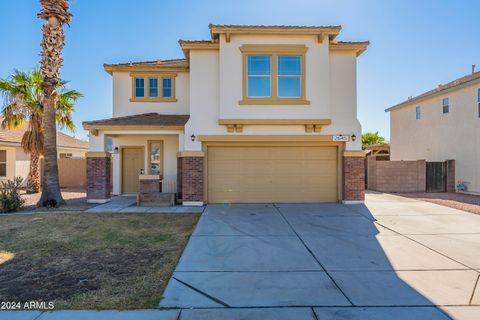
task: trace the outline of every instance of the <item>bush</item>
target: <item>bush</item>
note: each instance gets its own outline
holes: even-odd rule
[[[3,213],[9,212],[13,212],[17,211],[23,207],[25,201],[20,195],[20,189],[24,179],[20,177],[16,177],[12,180],[4,181],[0,183],[0,212]]]

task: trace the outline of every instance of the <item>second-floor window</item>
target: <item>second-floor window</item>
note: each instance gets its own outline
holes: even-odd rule
[[[251,98],[267,98],[271,97],[271,56],[247,56],[247,96]]]
[[[144,78],[135,78],[135,97],[139,97],[143,98],[145,95],[144,89],[145,89],[145,82]]]
[[[132,84],[133,88],[132,93],[132,97],[129,101],[136,102],[173,102],[177,101],[175,97],[175,78],[176,74],[150,74],[146,75],[136,74],[131,74],[133,80]]]
[[[284,97],[295,98],[299,98],[301,95],[301,82],[302,78],[301,65],[301,56],[277,56],[278,84],[278,96],[284,98]]]
[[[443,112],[444,114],[449,113],[449,98],[444,98],[442,101],[442,106]]]
[[[149,97],[158,97],[158,78],[149,78]]]
[[[418,106],[415,108],[416,116],[416,120],[420,120],[421,118],[421,108],[422,107]]]
[[[242,105],[305,105],[310,103],[305,96],[305,55],[307,48],[302,45],[244,45],[240,48],[243,58],[243,99],[238,103]]]

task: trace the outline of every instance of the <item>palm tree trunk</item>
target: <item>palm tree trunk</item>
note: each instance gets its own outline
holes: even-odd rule
[[[62,65],[62,59],[61,55],[64,44],[64,39],[63,24],[68,24],[70,21],[69,5],[67,0],[40,0],[42,6],[42,10],[37,16],[48,21],[43,27],[41,70],[43,78],[43,84],[42,82],[44,117],[43,121],[44,127],[44,153],[45,161],[42,194],[37,206],[53,206],[55,207],[66,203],[62,197],[59,184],[56,141],[56,125],[55,112],[58,95],[56,87],[60,79],[60,69]]]
[[[40,158],[38,154],[34,153],[32,153],[30,157],[30,165],[27,186],[27,193],[36,193],[40,192]]]

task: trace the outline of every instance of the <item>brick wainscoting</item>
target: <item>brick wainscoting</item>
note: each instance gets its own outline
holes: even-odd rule
[[[92,203],[101,203],[108,202],[111,198],[111,158],[110,154],[103,152],[87,152],[87,202]]]
[[[351,202],[364,201],[365,197],[365,158],[362,156],[344,156],[343,159],[343,202]]]
[[[140,182],[140,192],[159,192],[160,190],[160,183],[159,179],[141,179]]]
[[[203,204],[203,195],[204,197],[203,189],[204,179],[203,177],[204,157],[194,156],[187,157],[183,156],[178,158],[177,169],[177,187],[178,197],[184,205],[187,204]]]

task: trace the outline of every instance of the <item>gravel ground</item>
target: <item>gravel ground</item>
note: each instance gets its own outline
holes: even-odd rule
[[[457,193],[402,193],[398,195],[410,198],[413,198],[449,207],[473,213],[480,214],[480,196]]]
[[[66,189],[62,189],[62,197],[66,200],[67,204],[59,208],[37,208],[36,204],[40,198],[41,193],[33,194],[23,194],[22,196],[25,200],[25,206],[21,211],[71,211],[83,211],[92,207],[96,204],[88,204],[86,201],[86,194],[85,190]]]

